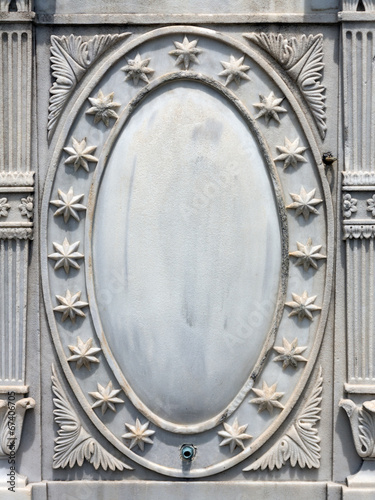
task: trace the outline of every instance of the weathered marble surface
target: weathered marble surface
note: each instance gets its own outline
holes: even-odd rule
[[[53,0],[12,2],[0,1],[1,42],[0,167],[0,334],[1,342],[0,389],[3,424],[10,417],[5,408],[9,391],[15,391],[17,404],[16,494],[7,490],[7,434],[3,427],[0,460],[0,497],[23,499],[180,498],[289,497],[366,499],[374,497],[374,355],[373,326],[375,179],[373,172],[374,1],[370,0],[192,2],[79,2]],[[181,457],[190,445],[194,458],[190,463]]]

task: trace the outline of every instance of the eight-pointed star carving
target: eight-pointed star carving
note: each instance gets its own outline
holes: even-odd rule
[[[278,401],[285,393],[280,392],[276,392],[276,383],[269,387],[264,380],[262,389],[258,389],[254,388],[252,390],[258,397],[249,401],[252,403],[259,405],[258,412],[261,412],[267,409],[271,415],[273,413],[274,407],[282,409],[285,407]]]
[[[139,447],[141,451],[144,451],[144,447],[145,443],[153,444],[153,440],[149,437],[156,432],[148,429],[149,423],[148,421],[143,424],[142,425],[140,421],[137,417],[135,425],[130,425],[132,424],[125,423],[125,425],[130,431],[121,436],[125,439],[131,440],[129,447],[130,450],[135,446]]]
[[[286,306],[291,308],[293,310],[289,313],[289,317],[296,316],[298,317],[298,320],[302,321],[305,317],[312,321],[313,321],[313,317],[312,312],[316,311],[321,310],[321,307],[314,305],[317,296],[308,297],[307,291],[304,291],[301,296],[294,293],[292,295],[293,301],[286,303]]]
[[[275,346],[272,348],[280,354],[274,358],[274,362],[283,362],[282,368],[284,369],[290,366],[296,369],[298,365],[298,362],[307,362],[307,359],[301,355],[307,348],[307,346],[303,347],[298,347],[298,340],[296,337],[290,344],[288,341],[284,336],[283,341],[283,347]]]
[[[132,77],[134,85],[138,85],[139,79],[146,83],[149,83],[148,74],[154,73],[154,69],[148,68],[148,65],[151,59],[149,58],[142,60],[139,52],[134,59],[127,59],[127,65],[120,69],[126,73],[125,81]]]
[[[267,126],[272,118],[278,123],[280,123],[280,119],[277,113],[285,113],[288,111],[280,105],[284,98],[276,98],[272,91],[267,98],[263,94],[259,94],[260,100],[262,102],[253,104],[254,107],[259,108],[260,111],[258,113],[254,118],[257,119],[264,116]]]
[[[229,62],[221,61],[222,66],[225,67],[223,71],[219,73],[219,76],[225,76],[227,77],[226,81],[224,85],[227,86],[234,80],[237,85],[240,85],[241,79],[250,80],[250,77],[245,73],[251,68],[248,66],[243,64],[245,55],[237,59],[231,55]]]
[[[88,303],[80,300],[81,295],[81,291],[78,292],[72,295],[69,289],[68,291],[67,289],[65,297],[56,295],[57,300],[62,304],[58,306],[53,309],[54,311],[62,313],[62,321],[63,323],[68,317],[74,324],[76,320],[76,316],[86,317],[85,313],[81,309],[88,306]]]
[[[316,188],[307,193],[304,187],[302,186],[299,194],[290,193],[291,198],[293,199],[293,203],[285,207],[288,209],[296,209],[295,216],[297,217],[302,214],[305,220],[308,220],[311,213],[316,215],[320,214],[319,213],[315,206],[322,203],[323,199],[314,198],[316,190]]]
[[[72,137],[73,148],[69,147],[65,147],[63,151],[67,152],[70,156],[65,160],[65,164],[73,164],[75,173],[81,166],[85,171],[89,172],[88,162],[98,163],[98,159],[91,154],[96,150],[97,146],[86,146],[86,138],[84,138],[80,141],[79,141]]]
[[[94,124],[98,124],[102,120],[107,128],[108,126],[109,128],[110,118],[117,119],[118,115],[114,110],[122,105],[118,103],[113,101],[114,95],[114,91],[105,97],[102,91],[100,89],[96,98],[88,98],[92,106],[92,107],[87,110],[86,114],[94,115]]]
[[[121,389],[114,390],[113,386],[110,380],[105,388],[101,384],[97,383],[98,392],[89,392],[89,396],[90,395],[98,400],[90,408],[102,407],[100,408],[103,416],[109,407],[113,412],[116,412],[115,403],[125,403],[122,399],[116,397],[121,391]]]
[[[223,425],[225,429],[218,432],[218,436],[219,435],[224,438],[220,445],[221,446],[229,445],[230,450],[231,454],[237,446],[238,447],[245,449],[243,441],[251,439],[253,437],[245,432],[248,426],[248,425],[239,426],[237,417],[232,425],[224,422]]]
[[[199,63],[197,56],[198,54],[202,53],[202,50],[196,47],[198,43],[198,40],[194,40],[190,42],[186,36],[185,36],[182,43],[175,41],[173,42],[177,50],[170,51],[169,54],[176,57],[175,66],[182,64],[186,71],[189,67],[190,63]]]
[[[322,247],[322,245],[313,246],[311,237],[310,237],[305,245],[297,241],[297,246],[298,250],[293,252],[288,253],[291,256],[297,258],[295,265],[299,266],[303,266],[306,272],[310,267],[310,266],[317,270],[318,267],[317,260],[326,259],[325,255],[318,253]]]
[[[68,345],[69,349],[73,354],[66,360],[69,362],[76,362],[77,370],[84,366],[89,370],[91,370],[91,363],[99,363],[99,360],[94,356],[101,351],[101,348],[92,347],[93,341],[92,337],[85,342],[82,341],[80,337],[77,337],[77,346],[72,345]]]
[[[56,261],[54,268],[54,271],[64,266],[65,273],[68,274],[71,266],[75,269],[80,269],[80,267],[76,260],[84,257],[84,255],[76,251],[80,245],[80,241],[70,244],[66,237],[61,245],[55,242],[52,243],[56,252],[49,255],[47,257]]]
[[[68,222],[71,216],[76,220],[80,222],[80,218],[78,212],[86,210],[86,207],[79,202],[84,198],[84,194],[74,196],[73,187],[70,187],[67,194],[58,189],[58,195],[59,199],[50,201],[49,203],[59,208],[55,211],[54,216],[62,215],[65,223],[69,223]]]
[[[289,139],[285,137],[284,142],[284,146],[275,146],[281,153],[278,157],[276,157],[274,161],[284,161],[284,170],[291,166],[294,168],[297,168],[298,162],[307,162],[302,153],[307,150],[307,147],[299,147],[299,138],[295,139],[292,143]]]

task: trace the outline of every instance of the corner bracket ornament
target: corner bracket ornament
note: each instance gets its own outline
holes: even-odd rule
[[[247,471],[270,468],[271,472],[275,467],[279,470],[289,459],[291,467],[295,467],[297,464],[302,468],[307,467],[310,468],[320,468],[320,441],[316,424],[320,419],[320,408],[323,379],[322,374],[322,368],[320,367],[314,386],[305,405],[300,414],[295,421],[287,431],[270,450],[248,467],[242,470]]]
[[[55,440],[53,463],[53,469],[64,468],[68,465],[71,468],[77,465],[81,467],[85,459],[93,465],[96,470],[101,467],[105,470],[109,469],[113,470],[132,470],[134,469],[116,458],[103,448],[85,429],[82,425],[77,414],[68,400],[67,396],[57,376],[54,366],[52,364],[52,390],[56,397],[53,400],[55,408],[54,412],[55,420],[59,427],[58,436]]]
[[[322,75],[322,71],[324,67],[323,61],[323,34],[311,35],[303,35],[298,39],[295,37],[288,39],[281,34],[251,33],[246,33],[243,36],[269,53],[286,71],[289,76],[297,85],[304,97],[308,105],[313,116],[322,139],[324,139],[327,131],[326,121],[325,88],[321,83]]]
[[[126,33],[111,35],[96,35],[88,41],[83,41],[82,37],[73,35],[60,37],[53,35],[51,37],[51,63],[52,75],[56,80],[50,90],[50,100],[47,130],[49,140],[51,138],[63,109],[78,83],[83,77],[88,69],[104,52],[118,41],[127,37],[132,33]]]

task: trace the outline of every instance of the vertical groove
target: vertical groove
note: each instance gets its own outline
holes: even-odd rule
[[[351,380],[354,376],[354,359],[353,352],[354,354],[353,343],[354,325],[354,321],[353,314],[350,314],[352,310],[353,284],[353,270],[352,268],[353,242],[347,239],[346,248],[346,253],[347,257],[346,262],[347,288],[347,295],[348,323],[347,328],[348,350],[347,355],[348,375],[348,379]]]
[[[365,39],[365,32],[363,32],[362,37],[362,62],[361,60],[362,71],[359,75],[361,78],[362,95],[361,102],[361,124],[359,124],[361,127],[361,141],[359,146],[361,149],[361,169],[364,170],[368,169],[367,156],[367,146],[366,142],[367,136],[367,118],[368,114],[367,103],[367,61],[367,36]]]
[[[0,267],[1,271],[0,282],[1,291],[0,296],[0,305],[1,337],[1,380],[4,380],[5,376],[5,356],[6,354],[5,349],[6,343],[5,320],[5,292],[4,288],[5,278],[5,264],[4,260],[5,250],[5,244],[4,240],[0,240]]]
[[[368,46],[367,57],[367,109],[368,123],[367,142],[366,146],[368,150],[368,170],[372,171],[374,170],[373,147],[373,133],[374,129],[373,110],[373,98],[374,98],[372,89],[373,81],[372,73],[373,71],[372,65],[373,53],[373,49],[372,32],[368,30],[367,35],[367,42]]]
[[[15,375],[15,379],[20,379],[19,372],[19,352],[20,330],[20,276],[20,240],[16,240],[16,262],[15,267],[16,291],[16,306],[15,329],[15,350],[14,357]]]
[[[8,94],[8,35],[7,33],[2,33],[2,72],[1,77],[2,75],[1,83],[3,95],[3,101],[4,105],[2,106],[3,122],[2,134],[3,150],[3,158],[4,170],[9,170],[9,160],[7,144],[9,139],[8,135],[9,131],[6,125],[6,114],[7,112],[5,108],[5,98]]]
[[[14,323],[13,304],[13,288],[12,284],[13,262],[13,245],[11,239],[8,244],[8,305],[9,309],[8,326],[8,332],[9,330],[8,339],[9,344],[8,359],[9,366],[8,373],[8,377],[11,381],[13,378],[13,370],[14,348],[14,342],[13,327]]]
[[[369,266],[369,279],[368,302],[368,315],[369,319],[368,330],[368,339],[369,345],[368,352],[369,378],[372,379],[373,377],[373,365],[374,361],[373,356],[373,340],[374,324],[373,319],[375,311],[372,304],[374,295],[373,296],[374,290],[373,284],[374,280],[374,267],[373,263],[374,253],[374,240],[369,241],[369,252],[368,256]]]
[[[27,240],[22,243],[23,247],[23,266],[24,264],[23,273],[23,287],[22,320],[22,331],[21,354],[21,367],[20,380],[25,381],[26,357],[26,338],[27,328],[26,330],[27,322],[27,294],[28,272],[28,263],[29,241]]]
[[[31,90],[32,86],[31,82],[32,74],[31,47],[31,42],[30,37],[28,33],[23,33],[22,36],[24,48],[24,66],[26,69],[26,73],[27,88],[25,92],[26,125],[25,138],[25,161],[26,171],[29,171],[31,168],[31,105]]]
[[[355,378],[359,379],[359,364],[360,360],[358,343],[360,336],[360,331],[358,327],[359,317],[358,319],[359,305],[358,294],[356,288],[358,284],[358,240],[354,240],[353,251],[353,276],[354,296],[353,311],[354,327],[353,331],[354,339],[353,345],[354,349],[353,355],[355,364],[354,367],[354,374]]]
[[[353,112],[352,133],[352,141],[353,161],[351,167],[353,170],[357,170],[357,128],[356,130],[357,122],[357,91],[355,81],[356,83],[356,76],[357,66],[356,57],[357,39],[353,35],[352,44],[352,87],[353,103],[353,107],[352,114]]]
[[[359,327],[361,332],[361,344],[360,348],[361,352],[361,363],[362,367],[361,376],[363,379],[367,379],[367,365],[366,361],[367,343],[367,338],[366,319],[367,313],[365,305],[366,303],[366,287],[367,283],[366,262],[367,264],[366,255],[366,249],[368,241],[366,240],[359,243],[361,249],[361,253],[360,260],[361,261],[360,292],[359,302],[361,305],[361,318]]]
[[[8,35],[8,96],[7,94],[8,100],[8,151],[9,171],[12,171],[14,169],[13,162],[13,72],[12,41],[12,37]]]
[[[3,135],[4,131],[3,105],[0,105],[0,129],[1,133],[0,148],[0,171],[5,170],[4,149],[4,139]],[[3,64],[3,38],[4,37],[0,36],[0,75],[3,75],[4,71]],[[3,82],[1,78],[0,83],[0,103],[4,103],[3,88]]]
[[[352,141],[353,117],[353,107],[348,105],[344,107],[346,132],[345,159],[346,164],[345,167],[346,169],[350,168],[351,170],[353,167],[353,145]],[[346,96],[352,95],[353,82],[352,81],[353,74],[352,63],[353,62],[351,57],[345,57],[345,64],[347,65],[345,75],[346,73],[346,78],[344,78],[344,89]],[[351,31],[346,31],[346,53],[351,55],[353,48],[353,35]]]
[[[22,130],[22,71],[22,55],[21,34],[19,31],[17,34],[17,110],[18,114],[17,119],[17,158],[17,171],[23,170],[22,165],[22,150],[23,144],[27,137],[23,137]]]

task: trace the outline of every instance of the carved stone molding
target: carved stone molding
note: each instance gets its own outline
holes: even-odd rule
[[[304,406],[292,425],[270,450],[248,467],[242,470],[247,471],[269,468],[271,471],[275,468],[280,469],[288,460],[293,468],[298,464],[302,468],[306,467],[311,468],[320,468],[320,440],[316,426],[317,422],[320,420],[322,387],[323,383],[322,368],[320,367],[312,390]]]
[[[325,87],[321,84],[323,65],[323,35],[303,35],[299,38],[293,37],[288,39],[281,34],[252,33],[242,35],[246,38],[259,46],[266,51],[285,69],[287,73],[297,85],[304,97],[308,105],[313,116],[321,136],[324,140],[327,128],[326,123]]]
[[[55,444],[53,462],[53,469],[64,468],[69,465],[70,469],[76,465],[81,466],[85,460],[91,463],[97,471],[100,466],[105,470],[132,470],[133,468],[122,462],[112,455],[97,442],[86,430],[81,423],[79,418],[69,401],[65,392],[57,376],[54,366],[52,366],[52,390],[55,395],[53,399],[55,408],[54,413],[55,417],[55,421],[59,427],[58,436],[55,440]]]

